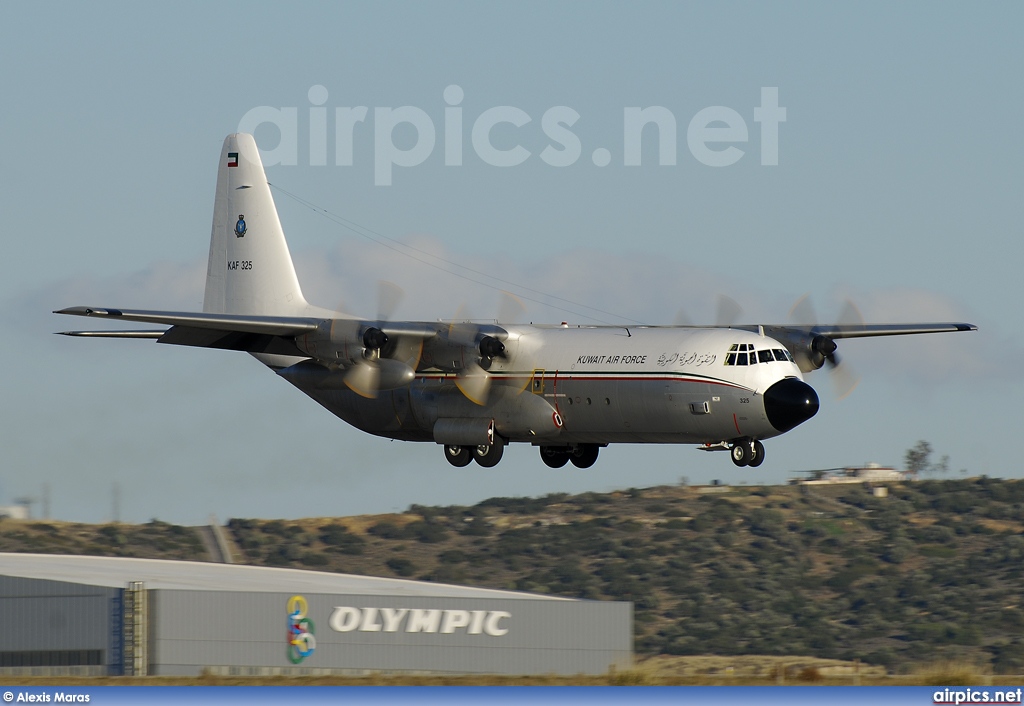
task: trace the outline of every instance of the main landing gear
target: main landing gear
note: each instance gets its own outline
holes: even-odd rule
[[[474,460],[482,467],[495,467],[503,456],[504,444],[499,442],[490,445],[464,446],[446,445],[444,449],[445,457],[452,466],[459,467],[464,467]]]
[[[573,444],[562,446],[539,446],[542,461],[550,468],[561,468],[571,462],[577,468],[590,468],[597,460],[601,446],[597,444]],[[505,444],[499,442],[489,445],[466,446],[454,445],[444,445],[445,458],[453,467],[467,467],[473,460],[480,466],[489,468],[496,466],[503,456]]]
[[[587,468],[593,465],[597,460],[600,448],[599,444],[578,444],[570,446],[561,447],[551,446],[539,446],[542,460],[549,468],[563,468],[569,461],[578,468]]]
[[[755,467],[759,466],[763,463],[765,456],[765,450],[763,445],[759,440],[753,439],[742,439],[735,442],[730,451],[731,457],[735,465],[741,467],[746,466]]]

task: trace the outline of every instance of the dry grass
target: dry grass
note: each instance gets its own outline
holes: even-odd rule
[[[42,686],[75,685],[98,686],[123,685],[174,685],[235,686],[239,685],[318,686],[430,686],[528,685],[551,686],[731,685],[817,684],[829,685],[872,684],[889,684],[883,669],[854,663],[805,657],[743,656],[732,657],[698,656],[675,657],[658,656],[639,661],[629,669],[613,669],[603,675],[532,675],[516,676],[494,675],[427,675],[373,674],[366,676],[314,676],[296,677],[274,676],[222,676],[207,674],[197,677],[17,677],[5,679],[5,683],[14,686]]]
[[[699,656],[677,657],[658,655],[639,662],[637,668],[646,672],[650,680],[682,681],[704,684],[740,684],[817,683],[850,684],[886,680],[885,668],[853,662],[812,657],[747,655],[735,656]]]
[[[910,678],[918,684],[928,686],[965,686],[986,684],[990,679],[978,666],[970,662],[950,661],[943,661],[926,665],[914,671]]]

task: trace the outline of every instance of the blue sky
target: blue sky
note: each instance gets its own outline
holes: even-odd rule
[[[0,504],[50,485],[54,517],[95,522],[110,519],[112,486],[121,486],[121,520],[198,523],[210,516],[304,517],[404,510],[409,504],[472,503],[491,496],[610,489],[678,482],[781,482],[795,470],[875,462],[897,465],[917,439],[928,439],[957,473],[1020,477],[1015,410],[1022,391],[1019,281],[1024,95],[1020,4],[610,3],[153,4],[9,2],[0,7],[0,155],[0,199],[6,255],[0,262],[3,444]],[[498,469],[452,469],[436,447],[379,440],[351,429],[244,355],[121,341],[84,341],[51,335],[83,323],[48,313],[68,305],[200,309],[220,142],[260,106],[296,109],[297,164],[267,166],[272,184],[372,231],[436,255],[441,269],[482,272],[545,293],[526,303],[529,321],[590,323],[579,307],[556,308],[556,296],[647,323],[670,323],[682,308],[693,321],[711,323],[719,293],[741,302],[744,322],[784,323],[793,301],[809,291],[822,321],[835,317],[849,296],[870,322],[970,321],[978,333],[842,342],[839,352],[863,379],[851,396],[836,401],[824,371],[808,377],[823,399],[817,418],[769,443],[760,469],[735,469],[725,454],[702,454],[689,447],[610,446],[592,470],[548,470],[532,448],[511,446]],[[279,191],[274,194],[308,300],[372,316],[377,279],[396,281],[407,291],[396,317],[451,318],[464,302],[478,318],[496,315],[497,292],[404,256],[329,220]],[[436,143],[421,164],[393,169],[391,186],[375,185],[375,114],[402,106],[418,107],[436,129]],[[688,125],[702,110],[717,106],[734,111],[748,131],[735,165],[708,167],[688,147]],[[642,165],[625,167],[624,110],[659,105],[676,119],[675,164],[661,165],[653,127],[643,133]],[[493,146],[530,152],[518,167],[493,167],[473,149],[472,127],[490,108],[516,107],[531,121],[492,129]],[[580,157],[560,168],[542,160],[544,147],[560,148],[543,126],[544,113],[560,106],[575,110]],[[778,130],[778,166],[764,165],[756,113],[764,87],[775,87],[787,117]],[[462,165],[445,166],[446,87],[462,88]],[[352,166],[336,163],[335,110],[360,106],[369,114],[352,132]],[[310,164],[310,91],[327,111],[326,165]],[[414,148],[418,133],[406,124],[389,135],[398,150]],[[254,133],[264,150],[277,146],[277,128],[262,124]],[[608,166],[594,164],[596,149],[608,150]]]

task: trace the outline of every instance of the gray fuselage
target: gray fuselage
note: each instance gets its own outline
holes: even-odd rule
[[[483,405],[469,400],[456,386],[458,361],[436,360],[435,356],[445,354],[426,341],[413,383],[368,399],[345,389],[318,389],[297,385],[335,415],[363,431],[393,439],[448,442],[437,429],[464,428],[467,436],[463,443],[474,443],[473,433],[493,422],[493,431],[505,441],[539,444],[678,443],[712,444],[739,438],[766,439],[792,428],[766,410],[764,392],[783,379],[802,381],[800,370],[791,359],[776,360],[776,355],[761,353],[762,362],[750,363],[762,351],[784,351],[784,346],[773,339],[737,329],[611,328],[505,326],[507,358],[494,358],[487,373],[492,377],[491,393]],[[728,357],[739,348],[749,349],[741,366]]]

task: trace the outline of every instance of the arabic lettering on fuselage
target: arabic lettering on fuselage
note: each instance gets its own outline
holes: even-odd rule
[[[685,367],[690,366],[697,367],[711,365],[717,360],[717,355],[710,353],[686,352],[662,353],[655,362],[660,367],[672,366],[677,367]],[[578,355],[576,365],[646,365],[652,357],[647,355]]]
[[[690,366],[699,367],[713,364],[717,360],[717,355],[712,353],[682,352],[676,353],[664,353],[657,359],[657,365],[661,367],[673,366],[678,367],[685,367]]]

